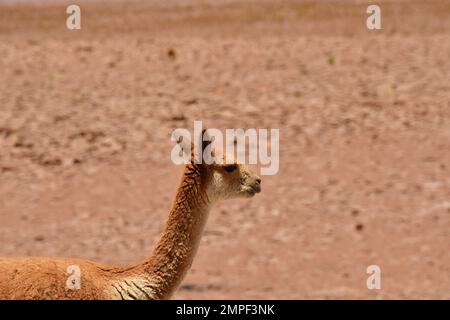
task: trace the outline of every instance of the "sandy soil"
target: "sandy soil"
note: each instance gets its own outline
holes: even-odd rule
[[[173,1],[82,3],[82,31],[70,31],[65,28],[65,4],[0,4],[0,255],[73,256],[122,265],[135,263],[147,256],[159,235],[178,182],[181,169],[170,162],[170,132],[177,127],[191,128],[196,118],[213,128],[280,128],[280,170],[277,175],[263,177],[263,192],[251,201],[237,200],[221,204],[212,212],[198,255],[176,298],[285,298],[289,299],[322,298],[390,299],[395,298],[450,298],[450,1],[381,1],[383,30],[370,31],[365,28],[366,1],[274,2],[276,1]],[[373,263],[382,269],[382,290],[368,290],[366,268]]]

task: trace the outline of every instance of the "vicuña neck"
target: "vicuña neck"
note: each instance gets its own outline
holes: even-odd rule
[[[147,276],[150,277],[155,286],[157,295],[159,299],[169,298],[176,289],[189,269],[191,265],[199,244],[208,215],[210,204],[204,189],[205,184],[199,167],[192,165],[187,165],[185,169],[181,183],[178,189],[174,203],[169,215],[165,228],[159,241],[149,260],[144,263],[144,270]]]

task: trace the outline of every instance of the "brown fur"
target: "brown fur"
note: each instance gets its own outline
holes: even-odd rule
[[[135,266],[128,268],[115,268],[88,261],[75,259],[30,257],[18,258],[0,258],[0,299],[169,299],[190,268],[199,244],[203,229],[208,216],[210,205],[218,200],[240,196],[252,196],[260,190],[260,180],[243,166],[238,165],[235,173],[227,173],[221,165],[191,164],[186,165],[180,186],[179,186],[174,204],[161,237],[149,259]],[[78,265],[81,272],[81,289],[68,289],[66,283],[68,277],[67,266]]]

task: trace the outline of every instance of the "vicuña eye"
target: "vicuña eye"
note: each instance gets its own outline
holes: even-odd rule
[[[230,173],[234,171],[236,169],[236,165],[232,164],[234,165],[229,165],[225,166],[225,170]]]

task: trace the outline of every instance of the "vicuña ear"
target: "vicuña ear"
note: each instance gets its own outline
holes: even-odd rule
[[[202,152],[210,145],[212,141],[210,136],[208,132],[208,129],[203,129],[202,132],[202,142],[201,144],[202,148]]]
[[[172,161],[177,164],[192,162],[192,153],[193,147],[191,141],[190,132],[186,129],[178,128],[172,132],[171,138],[176,144],[172,150],[171,157]]]
[[[197,143],[191,143],[190,140],[186,140],[186,143],[190,143],[188,148],[186,144],[182,145],[184,151],[185,150],[189,150],[190,154],[190,159],[191,163],[196,164],[202,164],[205,162],[204,155],[204,150],[207,149],[211,142],[211,140],[207,132],[207,129],[203,129],[200,135],[196,137],[195,133],[194,136],[194,141]]]
[[[198,144],[202,146],[201,147],[202,163],[209,164],[211,164],[215,162],[215,153],[212,144],[212,139],[208,132],[208,129],[204,129],[202,130],[201,143]]]

